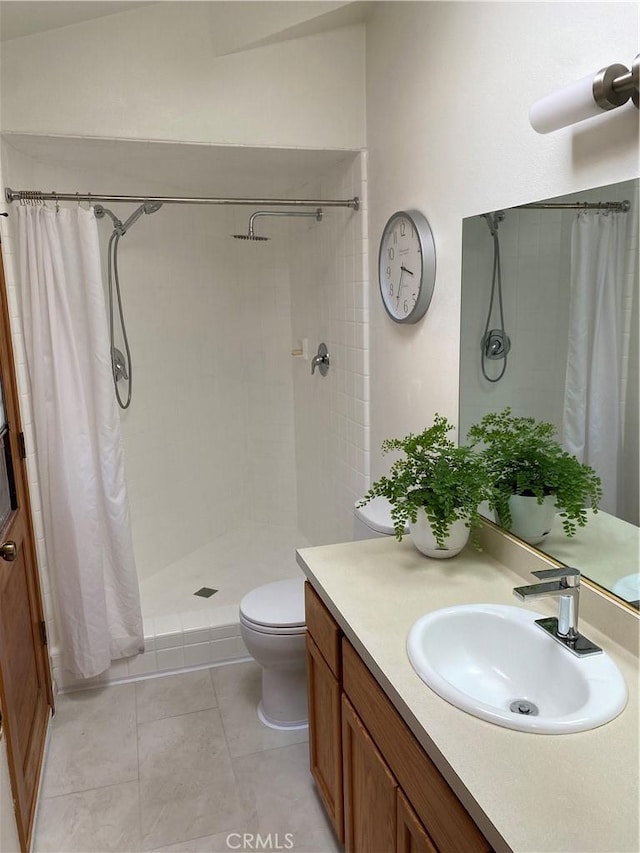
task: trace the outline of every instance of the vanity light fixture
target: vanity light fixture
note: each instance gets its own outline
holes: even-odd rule
[[[635,57],[630,71],[626,66],[616,63],[546,96],[534,103],[530,110],[530,122],[534,130],[542,134],[554,131],[623,105],[631,98],[637,108],[639,103],[640,53]]]

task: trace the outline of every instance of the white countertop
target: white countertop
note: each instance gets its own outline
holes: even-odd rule
[[[605,650],[618,665],[629,687],[629,704],[618,718],[595,730],[565,735],[541,735],[509,730],[475,718],[442,700],[413,672],[404,646],[409,628],[424,613],[446,606],[480,602],[517,605],[511,588],[522,584],[522,576],[486,554],[467,549],[455,559],[431,560],[418,553],[407,536],[400,544],[392,537],[301,549],[297,560],[310,581],[378,681],[495,849],[539,853],[623,853],[640,851],[638,658],[589,624],[581,622],[581,631]],[[555,613],[554,600],[534,601],[531,610]]]

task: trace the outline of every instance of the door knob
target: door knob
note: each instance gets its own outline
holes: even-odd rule
[[[12,561],[16,559],[17,555],[18,549],[14,541],[7,541],[0,546],[0,557],[6,561]]]

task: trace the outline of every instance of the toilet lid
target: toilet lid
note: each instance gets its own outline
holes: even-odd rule
[[[256,588],[244,596],[240,604],[240,614],[255,624],[271,627],[303,627],[305,623],[304,592],[304,579],[299,577],[294,579],[274,582]]]
[[[355,515],[369,528],[379,533],[387,535],[394,535],[394,528],[391,516],[391,505],[387,498],[383,496],[377,496],[363,507],[359,507],[357,501],[354,509]],[[408,526],[405,526],[405,532],[408,532]]]

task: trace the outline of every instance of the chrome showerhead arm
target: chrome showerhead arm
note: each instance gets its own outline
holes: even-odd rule
[[[232,235],[237,239],[260,240],[270,239],[256,236],[254,232],[254,222],[257,217],[264,216],[299,217],[314,217],[318,222],[322,221],[323,215],[322,208],[318,208],[314,211],[256,211],[249,218],[248,235]]]

